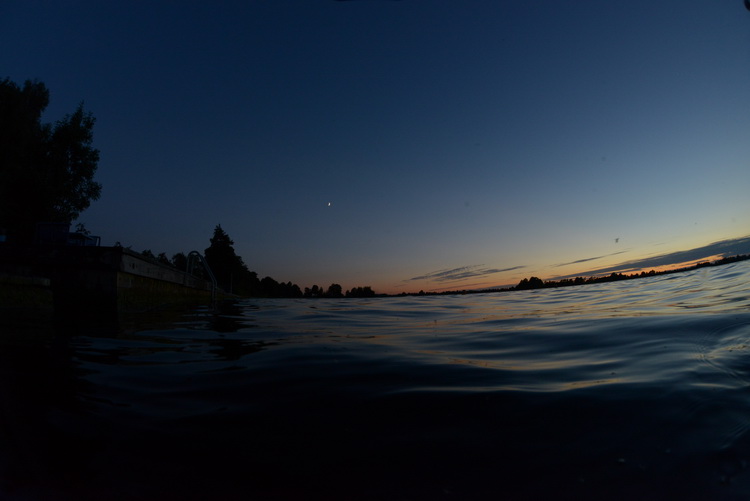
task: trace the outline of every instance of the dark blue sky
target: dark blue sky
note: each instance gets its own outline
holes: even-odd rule
[[[46,119],[54,122],[81,102],[96,116],[95,145],[102,151],[98,177],[104,193],[80,219],[109,246],[117,241],[136,250],[173,253],[205,248],[216,224],[222,224],[251,270],[305,287],[339,282],[345,288],[369,284],[379,291],[431,290],[515,283],[525,276],[561,276],[688,249],[750,234],[750,15],[739,0],[589,1],[308,0],[225,2],[45,2],[9,0],[0,5],[0,76],[16,80],[39,79],[52,91]]]

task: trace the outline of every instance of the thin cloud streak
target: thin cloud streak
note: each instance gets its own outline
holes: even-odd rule
[[[406,281],[417,281],[424,280],[440,282],[450,282],[464,280],[470,278],[485,276],[503,272],[513,271],[519,269],[525,268],[527,266],[516,266],[502,269],[492,268],[484,268],[483,265],[469,265],[451,269],[437,271],[405,280]]]
[[[593,257],[581,259],[572,262],[562,263],[554,265],[554,267],[560,267],[587,262],[621,254],[628,252],[624,250],[613,253],[600,256]]]
[[[690,262],[718,255],[725,257],[750,253],[750,235],[743,238],[719,241],[704,246],[689,250],[673,252],[625,262],[607,267],[582,271],[575,274],[558,277],[555,279],[569,278],[579,276],[593,276],[612,273],[624,273],[633,272],[645,269]]]

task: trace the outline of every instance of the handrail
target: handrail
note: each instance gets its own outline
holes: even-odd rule
[[[203,255],[202,255],[197,251],[192,251],[187,255],[187,260],[186,273],[192,274],[193,267],[194,265],[194,261],[196,258],[200,261],[210,278],[213,286],[212,289],[212,301],[215,301],[216,297],[216,292],[218,285],[215,277],[211,269]]]

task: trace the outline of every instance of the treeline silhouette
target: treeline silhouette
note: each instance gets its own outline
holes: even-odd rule
[[[658,271],[652,270],[648,272],[634,273],[629,275],[614,272],[609,275],[603,276],[579,277],[545,281],[537,277],[524,278],[514,287],[471,290],[460,290],[436,292],[402,293],[399,296],[430,295],[447,295],[504,292],[519,290],[526,290],[575,286],[582,285],[634,279],[685,272],[705,267],[718,266],[750,259],[750,255],[737,255],[710,262],[700,262],[695,265],[671,270]]]
[[[317,285],[313,285],[313,288],[305,288],[304,293],[304,297],[309,298],[322,297],[331,298],[354,297],[375,297],[376,293],[372,290],[370,286],[352,288],[343,293],[341,285],[333,283],[329,286],[327,290],[325,290]]]
[[[298,285],[291,282],[279,282],[269,276],[259,279],[256,272],[250,271],[240,256],[236,254],[233,241],[219,223],[215,228],[209,247],[205,249],[204,256],[220,288],[228,293],[246,297],[295,298],[312,298],[371,297],[376,295],[370,286],[356,287],[344,292],[340,284],[332,283],[327,290],[315,285],[302,291]],[[188,272],[203,279],[209,279],[208,273],[199,264],[188,269],[190,263],[186,254],[182,252],[176,253],[170,258],[163,252],[156,255],[149,249],[140,252],[142,256],[164,265]]]

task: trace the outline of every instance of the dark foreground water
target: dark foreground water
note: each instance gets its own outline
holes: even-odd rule
[[[363,499],[749,499],[750,490],[750,261],[681,274],[572,288],[483,295],[356,300],[250,300],[163,317],[131,319],[114,328],[87,326],[65,333],[5,332],[0,349],[0,500]]]

